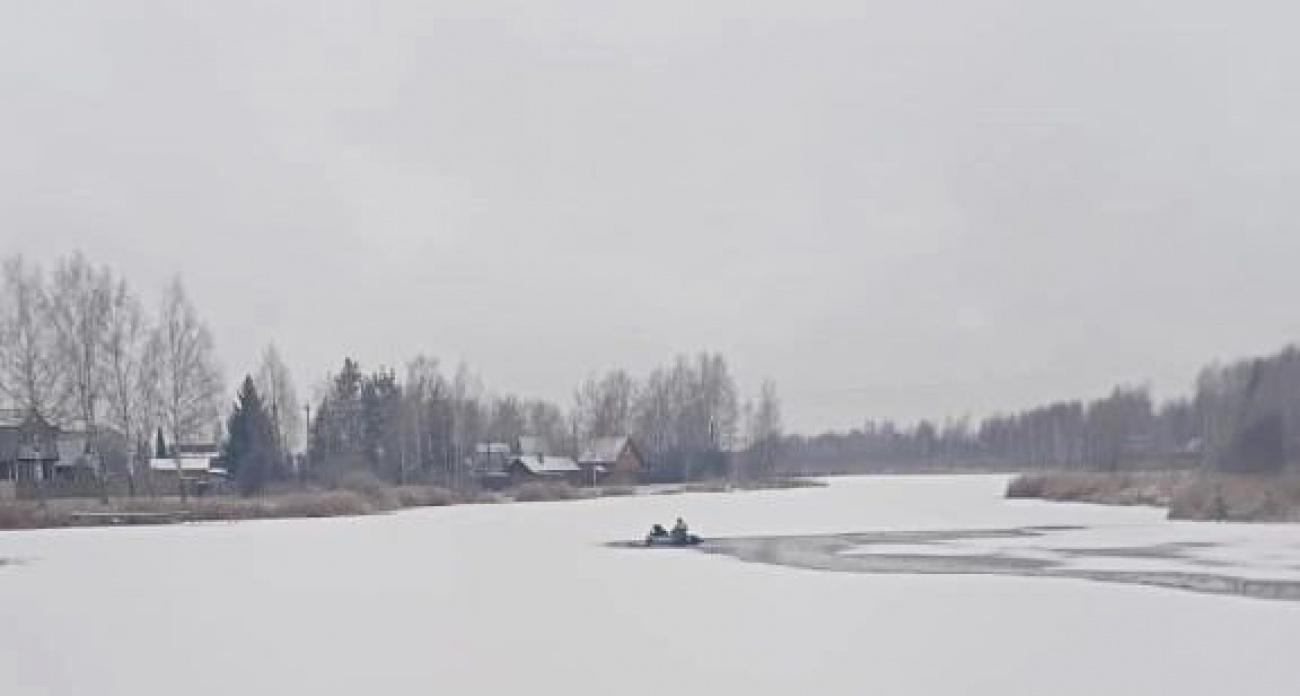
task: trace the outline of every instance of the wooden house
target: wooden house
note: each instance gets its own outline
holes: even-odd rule
[[[591,485],[634,485],[644,466],[644,458],[634,439],[628,436],[597,438],[588,443],[579,457],[577,463],[582,470],[584,483]]]
[[[59,458],[59,430],[38,414],[23,410],[2,410],[0,414],[0,480],[15,481],[45,480],[53,477]]]

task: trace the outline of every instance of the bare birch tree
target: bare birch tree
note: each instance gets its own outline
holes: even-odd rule
[[[452,419],[451,467],[450,476],[453,487],[460,488],[463,484],[463,465],[466,457],[483,433],[487,421],[483,399],[484,388],[481,378],[471,370],[468,364],[462,362],[458,366],[451,385]]]
[[[128,453],[128,483],[130,492],[134,495],[137,475],[136,467],[144,456],[139,444],[148,436],[153,420],[150,413],[156,398],[154,376],[148,353],[150,329],[139,301],[130,291],[125,280],[118,280],[112,291],[105,318],[107,327],[103,349],[105,392],[107,401],[106,420],[108,425],[118,430],[125,439]]]
[[[111,273],[106,269],[96,269],[78,252],[69,259],[62,261],[52,276],[51,301],[57,359],[66,403],[70,405],[69,418],[85,432],[85,455],[93,455],[101,477],[106,473],[103,469],[97,430],[99,407],[105,392],[103,351],[108,331],[107,319],[112,292]]]
[[[575,394],[575,415],[581,435],[588,438],[625,435],[630,432],[637,395],[636,381],[624,370],[612,370],[599,380],[591,376],[580,386]]]
[[[446,465],[451,437],[452,410],[448,398],[449,387],[441,372],[437,359],[424,355],[419,355],[408,362],[406,370],[404,431],[406,443],[402,451],[404,459],[413,462],[416,468],[423,473],[427,473],[435,459]]]
[[[182,476],[180,456],[181,443],[202,433],[217,418],[217,403],[221,389],[221,379],[214,357],[213,340],[210,331],[200,320],[178,277],[166,289],[151,343],[151,350],[157,362],[157,384],[160,396],[160,417],[164,427],[170,434],[178,479]],[[187,498],[183,481],[178,481],[182,499]]]
[[[59,418],[62,414],[55,338],[48,294],[45,290],[43,273],[39,267],[27,264],[21,255],[5,259],[0,271],[0,392],[15,407],[47,417]]]
[[[782,433],[781,405],[775,384],[769,380],[763,383],[758,400],[747,411],[747,438],[749,445],[749,451],[760,475],[772,475],[775,471],[776,458]]]
[[[300,442],[299,437],[302,425],[299,402],[290,371],[282,359],[274,344],[267,346],[263,353],[261,362],[255,381],[256,388],[276,430],[280,452],[287,454],[296,450]]]

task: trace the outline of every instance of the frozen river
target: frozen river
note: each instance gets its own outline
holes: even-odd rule
[[[1050,551],[1024,539],[950,541],[952,554],[1013,553],[1037,558],[1070,547],[1195,548],[1191,558],[1073,558],[1069,563],[1149,567],[1162,562],[1262,578],[1300,577],[1300,528],[1164,522],[1162,511],[1001,500],[1002,477],[900,477],[839,480],[829,489],[604,499],[587,502],[427,509],[366,518],[0,533],[0,580],[0,693],[5,696],[433,694],[774,694],[1153,695],[1292,694],[1300,683],[1300,604],[1072,579],[973,575],[852,574],[793,568],[695,552],[610,549],[605,542],[639,536],[654,520],[669,523],[680,514],[705,536],[751,537],[915,530],[1001,530],[1032,526],[1069,526]],[[924,554],[933,550],[900,543],[895,550]]]

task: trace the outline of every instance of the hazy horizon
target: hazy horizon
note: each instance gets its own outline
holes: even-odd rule
[[[0,31],[0,100],[0,254],[21,253],[46,267],[76,250],[119,271],[152,304],[166,280],[178,273],[213,331],[228,383],[253,370],[266,343],[277,344],[305,394],[348,355],[369,367],[396,366],[418,353],[470,363],[493,389],[567,403],[581,378],[616,365],[642,375],[681,352],[722,351],[749,397],[766,377],[778,383],[792,431],[855,427],[868,418],[975,417],[1050,401],[1101,396],[1116,384],[1149,384],[1159,397],[1187,393],[1198,369],[1211,362],[1267,353],[1300,338],[1300,320],[1282,308],[1300,289],[1297,274],[1300,165],[1300,47],[1289,36],[1300,11],[1284,3],[1103,2],[1065,8],[1018,0],[991,3],[775,2],[627,5],[562,2],[237,2],[193,6],[131,0],[110,5],[74,0],[12,6]]]

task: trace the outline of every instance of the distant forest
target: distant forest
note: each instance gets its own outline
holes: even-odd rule
[[[808,436],[790,435],[781,441],[782,468],[790,472],[838,473],[966,468],[1008,470],[1058,469],[1093,471],[1204,468],[1231,473],[1278,473],[1300,463],[1300,349],[1289,347],[1275,355],[1203,368],[1190,396],[1156,404],[1145,388],[1120,387],[1104,398],[1088,401],[1063,401],[1011,414],[992,416],[974,425],[960,419],[902,427],[890,422],[870,422],[851,432]]]

